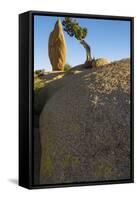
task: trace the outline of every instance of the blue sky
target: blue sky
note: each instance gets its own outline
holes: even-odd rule
[[[92,56],[96,58],[101,57],[105,57],[111,61],[118,60],[124,58],[130,57],[130,21],[125,21],[113,20],[85,19],[77,18],[77,20],[82,27],[86,27],[88,29],[88,33],[85,40],[91,47]],[[55,24],[58,17],[50,16],[34,16],[34,69],[45,69],[47,72],[52,70],[50,62],[48,55],[48,41],[50,33],[53,29]],[[86,53],[83,47],[76,38],[70,36],[65,32],[64,32],[67,45],[67,63],[73,66],[80,64],[85,62],[86,57]],[[62,22],[63,17],[59,17]]]

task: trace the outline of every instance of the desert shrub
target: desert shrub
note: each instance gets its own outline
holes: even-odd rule
[[[45,85],[43,80],[38,77],[35,77],[34,80],[34,90],[35,92],[43,87],[45,86],[43,85]]]
[[[67,71],[71,69],[72,68],[70,64],[66,63],[64,67],[64,71]]]
[[[40,70],[37,70],[33,73],[38,76],[40,75],[43,75],[44,73],[44,69]]]

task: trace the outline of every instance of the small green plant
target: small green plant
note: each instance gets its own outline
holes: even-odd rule
[[[44,174],[49,177],[52,176],[53,172],[54,171],[52,158],[49,156],[48,155],[43,164],[44,166],[43,165]]]
[[[70,64],[66,63],[64,67],[64,71],[67,71],[71,69],[72,68]]]
[[[38,76],[45,74],[44,73],[44,69],[40,70],[37,70],[33,73]]]
[[[35,92],[43,87],[44,87],[44,84],[45,86],[43,79],[42,81],[39,77],[35,77],[34,80],[34,90]]]

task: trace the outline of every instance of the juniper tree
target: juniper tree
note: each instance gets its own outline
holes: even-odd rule
[[[63,27],[64,31],[68,33],[69,36],[73,37],[74,36],[78,41],[79,39],[80,44],[82,44],[86,51],[86,62],[88,62],[92,61],[91,52],[90,46],[89,46],[85,40],[84,40],[87,35],[87,28],[84,27],[84,28],[80,26],[78,22],[77,23],[76,19],[72,19],[71,17],[65,17],[65,18],[62,22]]]

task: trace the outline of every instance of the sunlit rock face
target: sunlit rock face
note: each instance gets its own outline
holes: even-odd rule
[[[104,58],[100,58],[96,59],[95,63],[96,61],[96,67],[98,67],[106,65],[110,63],[108,59]]]
[[[100,58],[96,59],[93,59],[91,65],[93,67],[102,67],[110,63],[108,59],[104,58]]]
[[[48,49],[50,61],[52,66],[53,71],[62,71],[64,70],[64,66],[66,62],[66,54],[67,52],[66,43],[62,27],[61,21],[58,19],[55,25],[54,29],[51,33],[49,37]]]
[[[40,178],[40,184],[48,184],[80,182],[112,180],[121,180],[130,178],[130,109],[130,60],[121,60],[123,61],[114,62],[98,68],[87,69],[81,66],[74,68],[72,72],[78,69],[80,73],[70,73],[59,80],[56,80],[54,85],[50,85],[51,89],[55,89],[55,85],[59,84],[58,88],[46,102],[42,110],[39,121],[39,125],[41,149]]]

